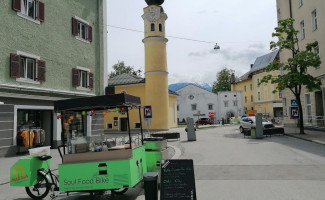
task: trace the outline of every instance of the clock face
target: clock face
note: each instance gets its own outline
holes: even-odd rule
[[[148,9],[145,14],[146,19],[152,23],[156,21],[160,18],[160,13],[158,8],[152,7]]]

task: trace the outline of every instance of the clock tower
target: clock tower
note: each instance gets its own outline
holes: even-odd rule
[[[142,16],[144,23],[145,32],[143,41],[145,49],[145,105],[152,105],[153,117],[151,120],[151,126],[161,130],[169,130],[169,101],[168,80],[168,76],[166,52],[166,44],[168,40],[165,37],[165,23],[167,16],[162,7],[160,6],[163,2],[163,0],[146,0],[148,6],[142,10],[144,10],[144,13]]]

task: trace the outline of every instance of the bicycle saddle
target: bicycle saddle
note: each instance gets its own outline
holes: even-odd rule
[[[52,158],[51,156],[47,155],[45,156],[44,154],[43,156],[39,156],[38,159],[42,161],[45,161]]]

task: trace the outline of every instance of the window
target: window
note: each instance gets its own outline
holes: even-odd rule
[[[73,87],[77,88],[78,89],[93,89],[93,87],[94,73],[90,72],[90,70],[86,68],[78,67],[72,69],[72,83]]]
[[[208,110],[213,110],[213,105],[208,105]]]
[[[314,53],[319,56],[320,56],[319,51],[319,47],[317,47],[314,49]]]
[[[247,96],[245,96],[245,103],[247,103]]]
[[[260,84],[260,80],[258,79],[257,79],[257,86],[258,88]]]
[[[279,98],[282,98],[282,92],[280,91],[278,92]]]
[[[250,89],[252,92],[253,88],[252,84],[250,84],[250,85]]]
[[[310,94],[305,94],[305,108],[308,122],[310,122],[312,120],[311,105],[311,101]]]
[[[303,0],[298,0],[298,4],[300,8],[303,4]]]
[[[287,107],[287,103],[286,98],[283,98],[282,100],[283,104],[283,108],[284,114],[283,112],[284,116],[288,116]]]
[[[20,56],[20,78],[30,79],[35,80],[36,72],[36,60],[34,59],[24,57]]]
[[[246,93],[246,86],[244,86],[244,90]]]
[[[316,29],[318,29],[317,18],[317,14],[315,9],[312,13],[312,27],[314,32]]]
[[[300,38],[301,40],[305,39],[305,32],[304,21],[301,21],[300,24]]]
[[[251,107],[251,110],[254,110],[254,107]]]
[[[84,20],[76,16],[72,18],[72,33],[76,38],[76,39],[87,42],[92,42],[92,28],[87,21]]]
[[[141,123],[137,122],[134,123],[134,128],[140,128],[141,127]]]
[[[179,105],[177,105],[177,111],[179,111]]]
[[[196,104],[192,104],[191,107],[193,112],[194,111],[196,110]]]
[[[155,31],[155,24],[153,23],[151,23],[151,30],[152,32]]]
[[[12,0],[12,6],[13,10],[17,11],[17,14],[20,16],[30,20],[37,23],[43,22],[45,19],[45,5],[43,2],[36,0]]]
[[[260,96],[260,92],[258,92],[258,100],[261,100]]]
[[[251,95],[251,102],[253,102],[253,95]]]
[[[235,106],[235,108],[238,104],[236,99],[234,102],[233,100],[233,106]]]
[[[160,32],[164,31],[162,29],[162,24],[159,24],[159,32]]]
[[[224,107],[228,107],[228,101],[224,101]]]
[[[17,81],[33,83],[45,82],[46,80],[46,65],[45,61],[40,60],[40,57],[30,54],[18,51],[17,54],[10,54],[10,75],[12,78],[16,78]]]
[[[111,123],[107,123],[107,129],[113,129],[113,124]]]

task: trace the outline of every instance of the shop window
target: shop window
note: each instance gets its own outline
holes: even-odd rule
[[[62,127],[63,132],[62,130],[63,135],[61,137],[66,141],[70,139],[75,139],[78,137],[82,137],[87,135],[85,135],[86,125],[86,120],[87,116],[86,112],[74,112],[72,113],[67,113],[63,115],[62,116],[61,120],[63,120]]]
[[[12,0],[12,9],[16,11],[18,15],[25,18],[37,23],[43,22],[45,19],[45,4],[42,2],[38,0]]]
[[[16,78],[17,81],[24,82],[26,81],[30,83],[34,83],[45,82],[46,80],[46,62],[42,60],[40,60],[40,57],[33,55],[21,52],[16,53],[18,54],[10,54],[10,75],[12,78]]]
[[[78,67],[72,69],[72,83],[73,87],[74,87],[78,89],[93,89],[94,75],[94,73],[90,72],[89,69],[80,67]]]
[[[87,21],[81,19],[77,17],[73,17],[72,20],[72,33],[75,37],[76,35],[76,39],[87,42],[92,42],[92,28]]]

